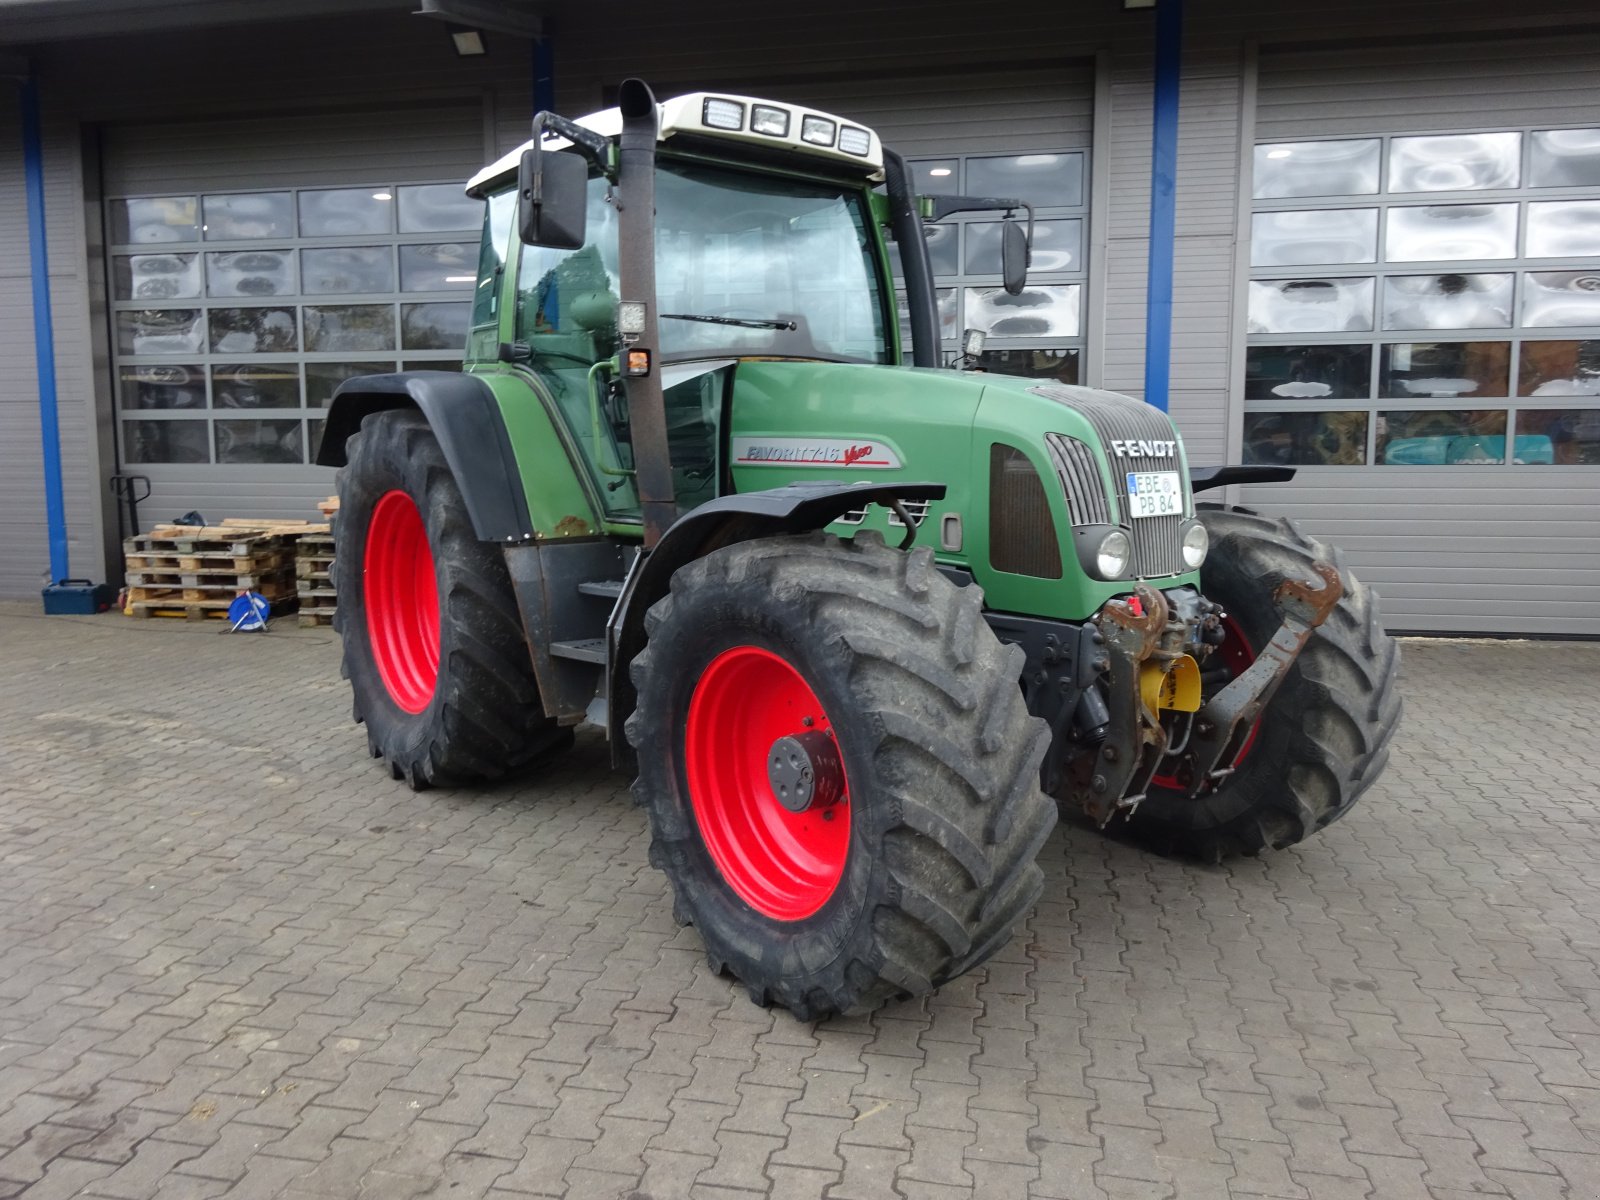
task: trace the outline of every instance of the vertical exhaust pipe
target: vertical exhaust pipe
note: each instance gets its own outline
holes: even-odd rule
[[[623,363],[628,364],[643,350],[648,367],[641,375],[624,370],[631,428],[636,483],[642,510],[645,549],[652,549],[677,516],[658,355],[660,348],[655,269],[655,159],[659,125],[658,107],[650,87],[640,79],[629,78],[619,88],[619,107],[622,118],[619,159],[619,273],[622,304],[643,306],[643,322],[624,331]]]

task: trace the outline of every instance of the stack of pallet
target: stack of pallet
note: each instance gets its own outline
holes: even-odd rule
[[[318,527],[325,532],[301,535],[296,544],[295,574],[299,600],[299,624],[304,627],[330,625],[335,612],[336,599],[331,578],[331,570],[334,553],[334,540],[328,525]]]
[[[295,553],[300,538],[327,536],[329,525],[282,521],[268,522],[234,519],[212,527],[164,525],[125,541],[128,589],[127,614],[138,617],[182,617],[193,620],[225,618],[232,602],[241,592],[254,591],[268,601],[273,615],[292,610],[297,602]]]

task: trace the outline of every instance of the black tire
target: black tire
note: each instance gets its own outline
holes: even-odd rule
[[[1049,728],[1027,713],[1018,685],[1022,651],[999,643],[981,617],[981,590],[957,587],[936,571],[930,550],[891,551],[875,533],[847,542],[817,534],[767,538],[728,546],[681,568],[646,620],[648,644],[631,665],[639,703],[626,728],[640,760],[634,798],[650,813],[651,859],[673,882],[676,918],[700,929],[713,970],[730,970],[759,1004],[778,1003],[803,1020],[872,1009],[892,999],[925,993],[983,961],[1006,942],[1043,887],[1036,858],[1056,820],[1055,808],[1037,786]],[[691,805],[684,763],[688,706],[706,666],[723,651],[741,644],[771,650],[798,671],[832,719],[850,790],[850,838],[839,882],[815,914],[796,920],[775,920],[740,899],[711,859]]]
[[[343,638],[343,674],[352,683],[354,720],[365,723],[371,755],[384,760],[394,778],[405,779],[412,788],[493,780],[571,744],[571,730],[559,728],[544,714],[513,591],[500,548],[478,540],[460,492],[436,438],[420,412],[397,410],[368,415],[347,444],[348,464],[339,474],[338,542],[332,574],[338,599],[334,624]],[[369,526],[378,500],[393,490],[403,491],[417,505],[433,559],[440,610],[439,671],[431,699],[419,713],[408,712],[395,702],[378,669],[370,637],[364,567]]]
[[[1338,568],[1346,590],[1341,601],[1313,634],[1260,719],[1258,730],[1236,771],[1207,796],[1191,801],[1180,792],[1153,787],[1128,823],[1126,836],[1158,852],[1210,861],[1294,845],[1345,815],[1383,770],[1402,709],[1398,686],[1399,648],[1380,623],[1377,595],[1345,569],[1339,550],[1305,535],[1291,520],[1267,518],[1244,508],[1200,505],[1197,513],[1210,534],[1212,548],[1200,575],[1203,593],[1223,606],[1244,633],[1253,653],[1259,651],[1282,623],[1271,594],[1285,578],[1313,579],[1309,566],[1320,558]]]

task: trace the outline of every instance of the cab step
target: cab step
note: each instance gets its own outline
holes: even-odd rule
[[[576,661],[599,664],[606,663],[606,640],[602,638],[552,642],[549,648],[552,656]]]
[[[579,593],[613,599],[617,599],[622,593],[624,581],[620,580],[597,580],[581,582],[577,585]]]

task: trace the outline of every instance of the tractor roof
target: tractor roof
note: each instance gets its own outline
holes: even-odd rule
[[[658,103],[661,141],[685,133],[784,149],[857,168],[863,176],[876,180],[883,179],[883,149],[878,135],[867,127],[809,107],[731,94],[702,92],[680,96]],[[532,145],[531,140],[477,172],[466,186],[469,194],[482,195],[489,187],[515,175],[522,153]],[[576,123],[610,138],[621,133],[620,110],[611,108],[577,119]],[[546,149],[559,149],[569,144],[564,138],[545,141]]]

